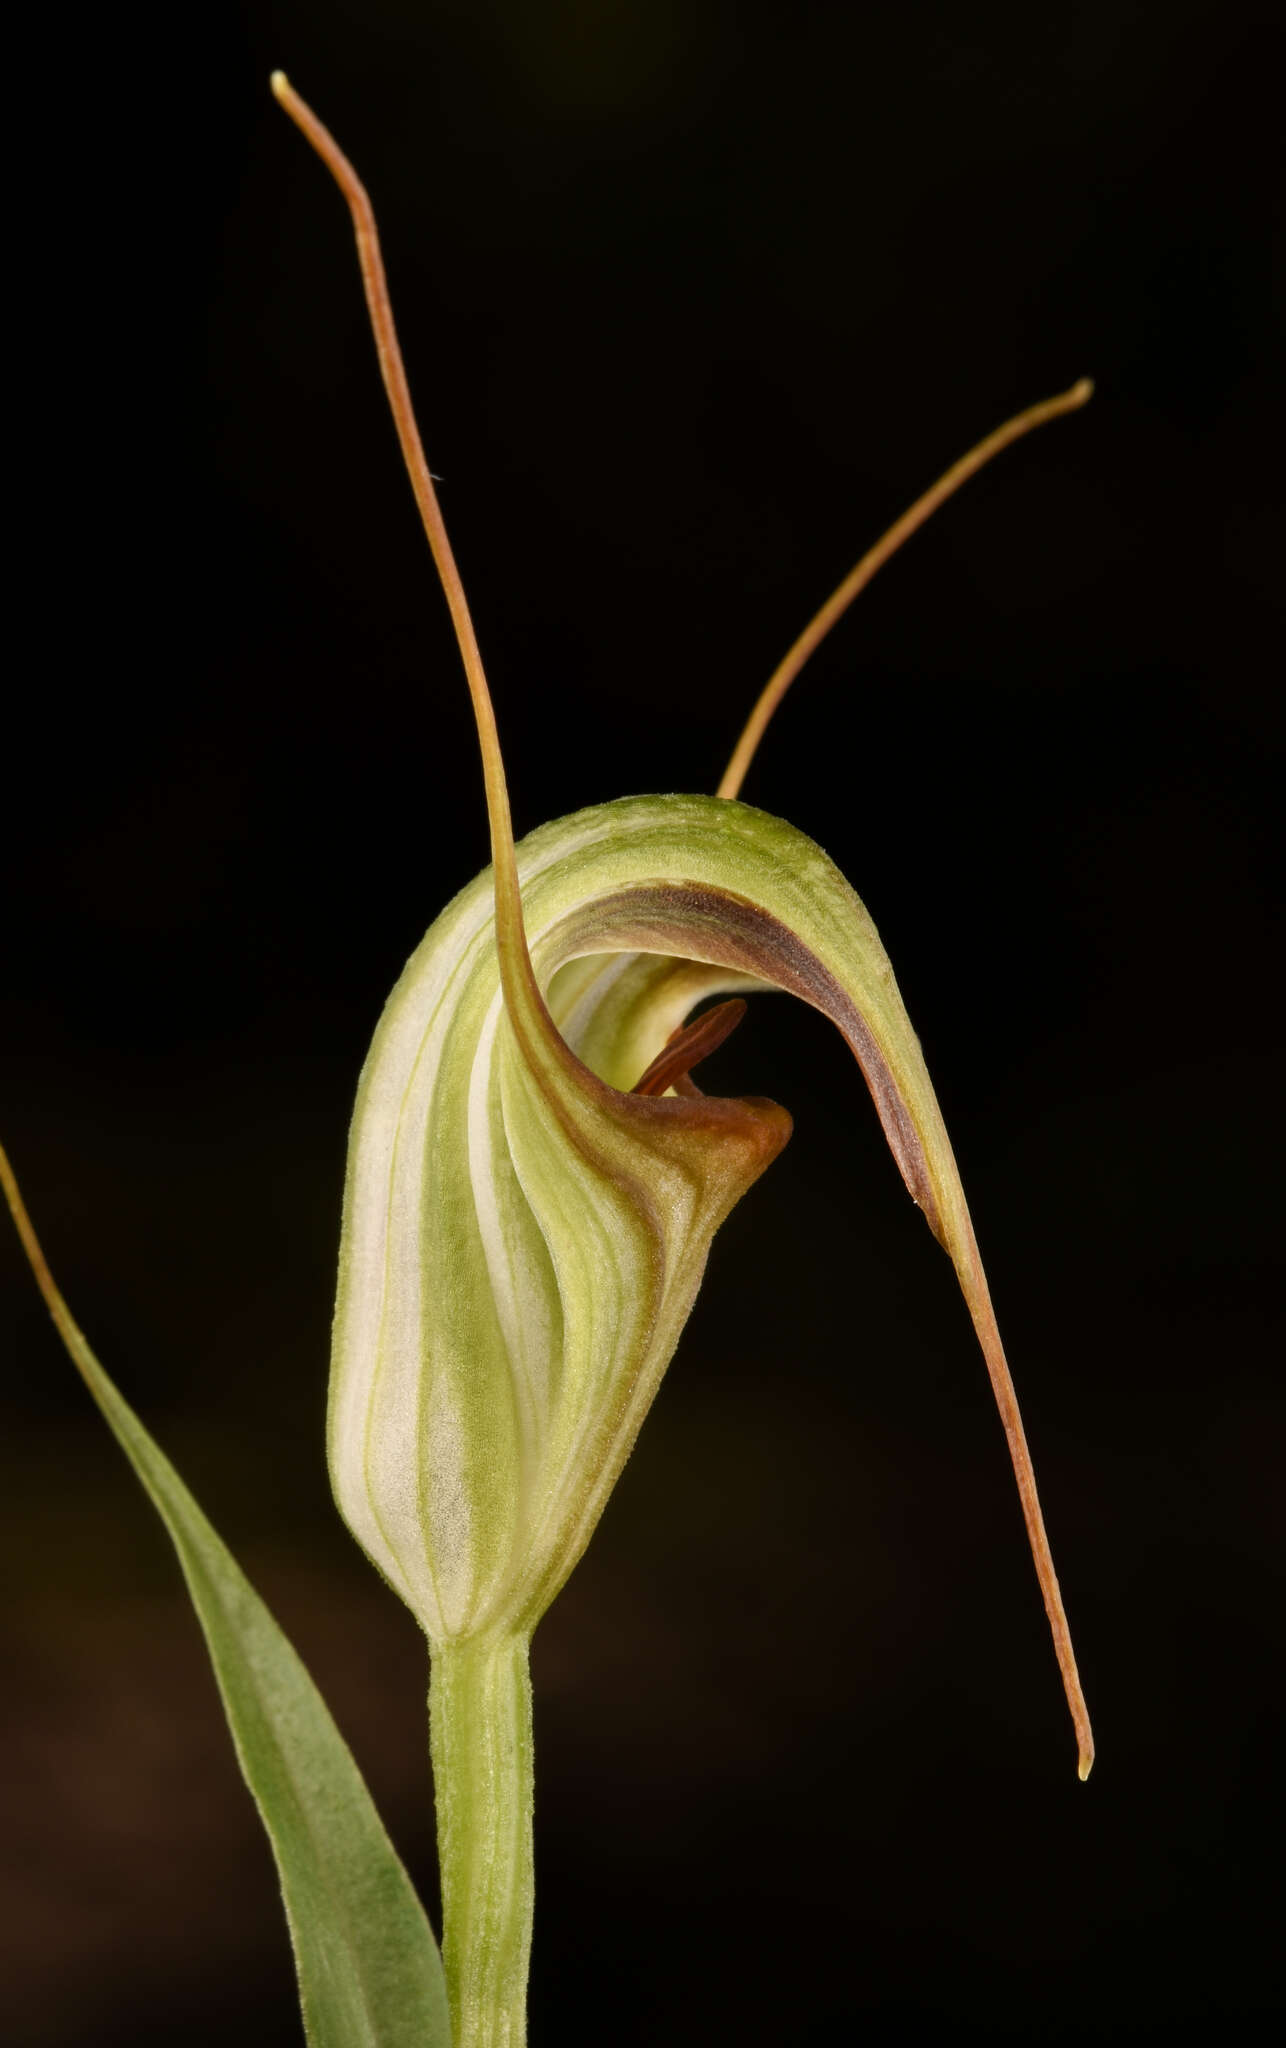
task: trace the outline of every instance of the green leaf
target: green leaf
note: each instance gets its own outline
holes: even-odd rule
[[[68,1351],[171,1535],[208,1647],[241,1769],[268,1831],[280,1878],[295,1956],[306,2035],[315,2048],[449,2048],[450,2033],[442,1965],[429,1923],[370,1798],[352,1755],[297,1654],[171,1465],[102,1369],[51,1278],[5,1155],[0,1149],[0,1178],[38,1283]]]

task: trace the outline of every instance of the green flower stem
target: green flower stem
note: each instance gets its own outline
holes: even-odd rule
[[[430,1741],[436,1803],[444,1922],[443,1952],[451,2014],[453,2048],[521,2048],[526,2039],[526,1995],[533,1912],[533,1741],[528,1636],[504,1634],[434,1645],[431,1658]]]

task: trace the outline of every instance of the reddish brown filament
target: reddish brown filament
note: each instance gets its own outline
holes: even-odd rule
[[[746,1012],[746,1002],[739,998],[734,998],[710,1008],[689,1024],[676,1030],[662,1050],[647,1068],[631,1092],[642,1095],[659,1096],[686,1078],[693,1067],[706,1058],[722,1044],[741,1021]]]

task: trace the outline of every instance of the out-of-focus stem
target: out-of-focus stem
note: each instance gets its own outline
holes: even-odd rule
[[[435,1791],[444,1924],[443,1953],[451,2012],[453,2048],[523,2048],[526,2038],[526,1995],[533,1912],[533,1749],[528,1637],[501,1636],[435,1645],[431,1651],[430,1742]]]

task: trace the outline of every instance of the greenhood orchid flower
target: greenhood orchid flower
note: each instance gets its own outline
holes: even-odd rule
[[[347,1179],[329,1412],[328,1455],[337,1501],[357,1540],[421,1622],[432,1649],[431,1724],[443,1870],[446,1969],[457,2045],[521,2041],[531,1898],[531,1744],[526,1652],[532,1629],[582,1554],[675,1350],[718,1226],[787,1142],[790,1117],[772,1102],[702,1095],[690,1071],[739,1018],[746,993],[770,987],[797,995],[836,1023],[856,1056],[904,1183],[954,1265],[992,1377],[1087,1775],[1093,1748],[1016,1403],[960,1180],[923,1058],[873,923],[846,880],[811,839],[736,797],[747,763],[776,702],[823,633],[903,537],[1005,441],[1089,396],[1085,384],[1012,422],[958,465],[854,571],[772,679],[717,796],[627,797],[542,827],[515,847],[495,719],[469,614],[411,409],[368,197],[331,137],[278,73],[274,92],[334,173],[351,208],[379,358],[414,490],[456,627],[479,729],[493,862],[438,919],[404,971],[381,1019],[358,1090]]]

